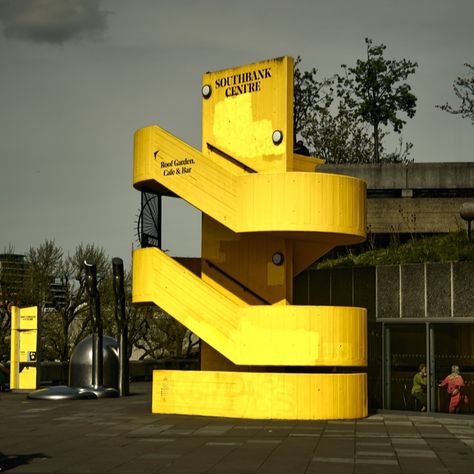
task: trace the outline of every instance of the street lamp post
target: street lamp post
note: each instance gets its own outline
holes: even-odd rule
[[[473,219],[474,221],[474,202],[466,202],[461,205],[460,210],[460,215],[462,219],[467,221],[468,225],[468,238],[470,242],[471,240],[471,223]]]

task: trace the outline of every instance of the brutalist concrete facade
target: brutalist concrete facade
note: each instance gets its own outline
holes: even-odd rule
[[[459,209],[464,202],[474,202],[474,162],[458,163],[363,164],[357,165],[323,165],[317,171],[354,176],[363,179],[367,182],[367,212],[368,232],[376,234],[421,234],[451,232],[466,228],[466,224],[459,215]]]
[[[350,306],[367,307],[368,322],[371,323],[400,318],[429,320],[471,318],[474,322],[474,261],[460,262],[431,263],[388,265],[369,267],[338,268],[327,270],[310,269],[297,276],[294,283],[294,304]]]
[[[298,275],[294,282],[294,304],[358,306],[367,308],[368,326],[368,361],[369,407],[380,408],[384,405],[384,374],[383,359],[388,356],[384,352],[384,328],[402,324],[425,323],[427,327],[431,324],[444,324],[445,329],[454,324],[474,324],[474,261],[459,262],[407,264],[366,267],[339,268],[327,270],[310,269]],[[474,346],[467,350],[472,355]]]

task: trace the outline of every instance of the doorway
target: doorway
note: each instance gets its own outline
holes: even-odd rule
[[[385,348],[384,393],[384,407],[388,409],[401,410],[421,410],[411,392],[414,375],[418,372],[418,368],[421,363],[426,363],[427,350],[426,331],[426,324],[417,324],[401,325],[385,325],[384,350]]]
[[[467,396],[466,402],[460,406],[460,413],[469,414],[474,413],[474,323],[431,322],[417,323],[383,323],[383,383],[384,387],[383,398],[383,405],[385,409],[399,410],[420,411],[421,407],[419,403],[411,394],[414,375],[418,372],[420,363],[424,363],[428,365],[427,386],[427,403],[428,411],[435,412],[448,412],[450,397],[445,388],[439,388],[439,384],[445,377],[451,373],[451,365],[458,365],[464,382],[464,392]]]
[[[431,324],[430,327],[434,358],[434,388],[432,395],[433,399],[432,410],[439,412],[448,412],[448,408],[450,401],[450,397],[445,388],[438,387],[439,382],[443,380],[447,375],[451,373],[451,367],[456,364],[459,368],[465,386],[462,392],[467,395],[466,403],[459,404],[459,413],[472,413],[474,392],[474,324]]]

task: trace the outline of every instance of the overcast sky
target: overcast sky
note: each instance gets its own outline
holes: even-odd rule
[[[474,130],[469,120],[440,111],[434,104],[455,101],[451,86],[455,78],[466,73],[465,62],[474,63],[474,0],[247,0],[233,1],[221,0],[0,0],[0,252],[12,244],[18,254],[51,238],[68,253],[81,243],[94,243],[103,247],[111,257],[119,256],[129,265],[132,245],[137,245],[135,229],[140,197],[132,187],[132,147],[134,130],[155,123],[200,149],[201,119],[201,75],[207,72],[286,55],[303,57],[302,69],[317,68],[321,78],[339,72],[341,63],[351,65],[365,54],[364,37],[387,46],[385,58],[416,60],[420,64],[410,83],[418,100],[416,114],[403,130],[403,137],[414,144],[412,156],[416,162],[473,161]],[[200,255],[200,214],[177,200],[166,200],[165,211],[164,247],[173,255],[194,256]]]

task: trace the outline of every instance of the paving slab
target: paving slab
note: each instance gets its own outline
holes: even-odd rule
[[[21,473],[87,474],[186,473],[194,474],[245,473],[273,474],[350,473],[414,474],[418,472],[472,474],[474,463],[474,417],[399,413],[378,413],[361,420],[309,421],[252,420],[157,414],[151,414],[151,383],[136,383],[131,386],[132,396],[116,399],[61,401],[28,400],[24,394],[0,392],[0,468],[2,472]]]

